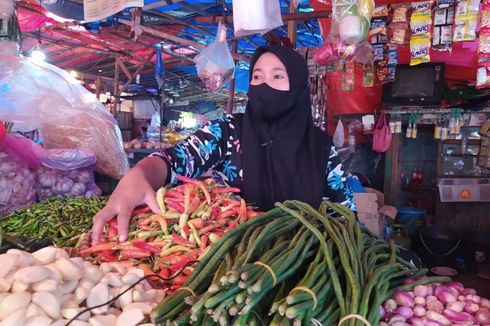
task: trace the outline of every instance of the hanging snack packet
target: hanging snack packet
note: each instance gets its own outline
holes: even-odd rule
[[[381,44],[377,44],[379,45],[373,45],[373,52],[374,56],[373,59],[375,62],[385,60],[386,50],[385,45]]]
[[[471,41],[475,40],[476,36],[476,30],[478,19],[478,14],[467,14],[463,15],[456,15],[454,27],[453,42]]]
[[[385,4],[386,5],[377,5],[374,7],[372,17],[374,18],[383,17],[387,17],[389,13],[388,8],[389,7]]]
[[[377,63],[376,74],[376,78],[377,84],[382,84],[386,83],[387,78],[388,74],[388,68],[386,64],[386,61],[382,61]]]
[[[355,73],[355,62],[353,61],[349,61],[344,64],[344,67],[342,77],[342,90],[345,91],[350,91],[354,89]]]
[[[363,87],[373,87],[374,83],[374,70],[373,63],[365,63],[363,66]]]
[[[421,2],[412,2],[411,5],[412,12],[413,14],[419,12],[425,12],[429,11],[430,12],[432,8],[432,1],[423,1]]]
[[[486,64],[483,65],[478,67],[477,71],[476,86],[477,89],[489,88],[490,86],[490,67]]]
[[[490,57],[490,35],[480,34],[479,39],[478,55],[480,58],[483,57]]]
[[[480,31],[490,31],[490,3],[483,3],[481,12],[480,21]]]
[[[398,63],[398,51],[396,47],[394,46],[390,46],[388,49],[388,58],[387,62],[388,66],[396,66]]]
[[[410,11],[410,4],[398,4],[390,6],[392,7],[393,13],[391,22],[394,23],[408,23],[408,18]]]
[[[431,11],[427,11],[423,12],[416,12],[411,16],[410,27],[411,32],[412,36],[423,35],[429,35],[431,27],[432,21],[431,15]]]
[[[435,50],[444,51],[450,51],[452,47],[454,15],[455,11],[455,6],[444,3],[438,3],[434,11],[434,22],[433,31],[432,46]]]
[[[479,12],[480,0],[461,0],[457,2],[456,11],[456,15],[459,16],[469,14],[478,14]]]
[[[430,37],[419,36],[417,37],[412,37],[410,41],[410,52],[411,56],[410,65],[415,65],[430,62],[430,46],[431,44]]]
[[[408,43],[409,42],[410,34],[409,24],[407,23],[391,23],[388,28],[389,35],[389,39],[390,43],[395,44],[403,45]]]
[[[370,25],[370,29],[368,33],[368,39],[370,44],[384,44],[388,42],[387,23],[386,18],[375,18],[377,19],[373,19]]]

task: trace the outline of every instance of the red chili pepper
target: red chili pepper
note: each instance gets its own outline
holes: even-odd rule
[[[132,211],[132,216],[134,216],[140,214],[150,213],[151,211],[152,210],[148,207],[144,207],[140,208],[137,208]]]
[[[218,208],[216,207],[212,207],[211,216],[215,219],[217,219],[220,213]]]
[[[206,234],[222,226],[221,225],[216,223],[215,223],[212,224],[207,226],[199,230],[199,233],[202,234]]]
[[[207,234],[203,234],[200,239],[201,243],[200,247],[201,251],[203,251],[207,248],[209,240],[209,238]]]
[[[120,255],[120,257],[125,259],[134,258],[140,259],[147,258],[151,256],[151,254],[152,253],[141,250],[121,250]]]
[[[233,187],[219,187],[215,188],[211,191],[217,194],[228,193],[240,193],[241,191],[241,189]]]
[[[183,275],[189,276],[192,275],[192,274],[194,270],[194,268],[192,267],[188,267],[183,270]]]
[[[228,224],[228,219],[226,218],[220,218],[222,219],[218,219],[217,222],[221,225],[223,226]]]
[[[183,227],[182,230],[186,237],[189,238],[190,234],[190,230],[188,226],[187,225]]]
[[[196,261],[200,254],[200,250],[192,250],[194,251],[178,256],[180,257],[174,257],[174,259],[170,261],[170,269],[174,272],[179,270],[183,268],[188,264],[192,262]]]
[[[231,216],[236,215],[236,211],[234,210],[227,210],[222,212],[218,215],[218,219],[221,219],[231,217]]]
[[[169,278],[171,274],[171,270],[167,268],[164,267],[159,271],[158,275],[164,278]]]
[[[189,276],[185,275],[178,275],[180,276],[176,276],[173,280],[173,284],[176,285],[182,285],[188,280]]]
[[[178,212],[180,213],[184,213],[184,208],[182,204],[176,201],[173,201],[167,198],[165,200],[166,205],[174,209]]]
[[[161,249],[158,248],[151,245],[150,245],[142,240],[138,240],[133,242],[134,246],[142,250],[147,251],[151,253],[156,253],[156,254],[160,253]]]
[[[237,227],[238,225],[238,219],[233,220],[228,226],[227,229],[229,231]]]
[[[171,198],[174,199],[179,199],[184,197],[183,193],[179,192],[175,190],[169,189],[171,190],[167,190],[166,194],[165,192],[165,197]]]
[[[190,223],[198,230],[202,228],[206,225],[206,223],[203,219],[199,218],[194,218],[196,219],[189,220],[188,223]]]
[[[180,235],[172,234],[172,242],[177,245],[182,245],[191,248],[195,248],[196,246],[197,245],[193,243],[187,240],[186,240],[182,237]]]
[[[108,251],[103,251],[98,253],[96,257],[96,261],[100,263],[105,262],[114,262],[118,260],[117,256],[114,255],[114,251],[110,250],[106,250]]]
[[[191,214],[200,206],[201,202],[200,198],[197,195],[196,198],[195,196],[191,202],[189,209],[188,214]]]
[[[247,207],[244,199],[241,199],[240,204],[239,214],[238,214],[240,222],[246,222],[248,219],[247,211]]]
[[[200,181],[194,179],[179,175],[176,175],[176,178],[180,181],[184,182],[189,183],[198,187],[203,193],[205,197],[208,204],[211,204],[211,197],[205,185]]]
[[[116,245],[117,245],[117,242],[101,242],[91,247],[81,250],[80,250],[78,254],[84,255],[85,254],[89,254],[101,252],[108,252],[108,251],[112,252],[112,248]]]

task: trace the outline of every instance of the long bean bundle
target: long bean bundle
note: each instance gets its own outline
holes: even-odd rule
[[[288,201],[282,204],[277,202],[275,209],[242,225],[225,235],[200,262],[189,280],[181,290],[166,298],[153,310],[152,317],[155,323],[162,325],[255,325],[259,324],[280,325],[310,325],[314,323],[325,325],[337,325],[340,320],[356,317],[345,322],[350,325],[377,324],[379,320],[379,305],[388,298],[397,284],[394,280],[401,281],[408,276],[417,277],[425,274],[427,270],[419,270],[397,256],[394,244],[385,242],[360,227],[351,211],[339,204],[324,201],[318,210],[306,204],[296,201]]]

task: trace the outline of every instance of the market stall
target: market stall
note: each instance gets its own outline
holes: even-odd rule
[[[96,2],[24,0],[0,5],[0,267],[0,325],[369,325],[490,325],[490,164],[490,123],[488,63],[489,2],[473,0],[447,0],[410,2],[357,0],[247,1],[127,1],[119,7],[97,7]],[[171,183],[152,192],[151,201],[132,209],[127,239],[121,239],[120,218],[106,219],[100,243],[93,242],[94,217],[105,207],[117,182],[144,157],[173,148],[202,129],[220,141],[226,114],[243,112],[246,107],[250,56],[259,45],[282,44],[296,50],[307,62],[313,124],[331,136],[342,174],[327,178],[328,185],[354,198],[355,206],[324,199],[318,207],[294,199],[275,203],[272,209],[258,210],[256,202],[247,202],[244,190],[229,184],[240,172],[228,162],[228,173],[178,174],[178,168],[194,168],[194,156],[208,156],[218,145],[191,137],[190,147],[176,147],[183,163],[168,176]],[[231,152],[241,140],[231,137],[225,148]],[[46,61],[36,57],[34,50],[47,54]]]

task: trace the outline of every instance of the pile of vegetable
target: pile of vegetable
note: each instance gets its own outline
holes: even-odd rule
[[[378,325],[380,317],[379,306],[397,290],[409,290],[418,285],[434,282],[447,282],[448,278],[441,277],[421,279],[409,285],[400,284],[406,277],[422,277],[427,271],[417,269],[397,256],[393,241],[389,244],[359,227],[352,212],[338,203],[324,202],[317,211],[307,204],[296,201],[288,201],[283,204],[276,204],[276,208],[239,226],[224,235],[200,261],[183,287],[164,299],[152,313],[152,320],[158,324],[185,325],[247,325],[251,324],[294,325],[318,323],[325,325],[336,325],[345,318],[363,319],[373,325]],[[349,324],[355,324],[355,320],[350,320]]]
[[[34,203],[36,199],[35,182],[35,177],[33,173],[26,164],[22,164],[13,160],[11,156],[6,151],[0,151],[0,214],[6,214],[19,207],[23,207]]]
[[[127,268],[117,263],[106,263],[99,266],[93,265],[79,257],[70,258],[64,250],[53,247],[47,247],[33,253],[13,249],[0,256],[0,325],[5,326],[23,325],[28,326],[45,326],[49,325],[62,326],[68,325],[77,326],[105,326],[109,325],[124,326],[136,325],[144,320],[155,305],[165,296],[165,291],[153,289],[145,280],[135,285],[143,276],[143,271],[137,268]],[[109,305],[104,304],[113,298],[117,299]]]
[[[396,291],[393,297],[384,302],[380,308],[380,312],[383,321],[379,325],[387,325],[404,326],[408,325],[419,326],[469,325],[490,325],[490,300],[479,297],[474,289],[466,288],[460,283],[456,282],[450,282],[443,284],[438,283],[432,284],[415,286],[412,291]]]
[[[196,262],[207,252],[212,244],[216,242],[229,230],[259,214],[246,205],[243,199],[236,198],[233,194],[240,191],[239,189],[219,186],[211,179],[200,181],[178,176],[184,183],[171,189],[162,188],[155,194],[162,214],[152,214],[147,207],[135,212],[130,227],[129,240],[122,243],[117,243],[117,221],[113,220],[109,222],[105,230],[105,237],[108,241],[89,247],[80,248],[79,254],[83,256],[90,255],[99,263],[104,262],[122,261],[135,264],[146,270],[147,274],[156,273],[165,278],[186,266],[190,264],[184,271],[184,275],[176,277],[171,284],[170,291],[178,288],[187,280],[193,269],[191,262]]]
[[[72,197],[67,197],[63,198],[55,198],[49,199],[26,208],[19,209],[7,215],[0,216],[0,224],[3,232],[15,236],[23,236],[29,238],[43,238],[52,239],[57,246],[62,247],[74,247],[79,240],[81,235],[91,229],[93,216],[104,207],[107,199],[103,197],[77,198]]]

